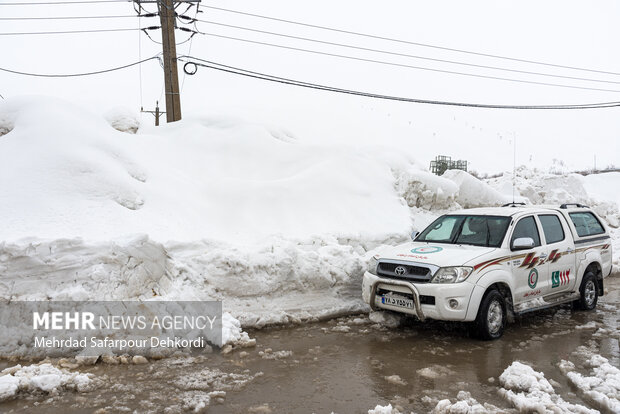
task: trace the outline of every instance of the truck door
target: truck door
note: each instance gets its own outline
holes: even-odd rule
[[[574,290],[576,281],[575,256],[575,246],[566,222],[555,214],[539,214],[538,217],[542,227],[548,252],[547,262],[549,266],[549,271],[550,277],[548,294],[564,292]]]
[[[515,290],[514,294],[515,304],[523,303],[540,298],[547,293],[549,284],[548,266],[546,261],[547,257],[547,246],[542,244],[540,234],[534,215],[521,218],[514,227],[510,241],[510,246],[512,253],[512,266]],[[515,250],[514,244],[515,240],[520,238],[531,238],[534,242],[534,247],[523,250]]]

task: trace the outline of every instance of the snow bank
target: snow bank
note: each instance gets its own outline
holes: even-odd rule
[[[535,169],[529,169],[522,166],[517,169],[515,179],[515,186],[517,194],[526,198],[533,204],[545,204],[558,205],[564,203],[582,203],[590,206],[613,227],[617,228],[620,224],[620,213],[617,192],[613,190],[620,184],[620,173],[612,173],[584,176],[575,173],[560,175],[544,173]],[[512,172],[506,172],[500,177],[488,180],[489,185],[501,193],[507,195],[512,194],[512,184],[513,176]]]
[[[88,240],[109,240],[129,234],[147,234],[155,241],[191,241],[208,238],[232,242],[247,243],[278,233],[286,237],[305,237],[322,234],[361,238],[379,239],[388,234],[406,234],[411,226],[409,209],[394,190],[394,178],[390,165],[367,151],[352,147],[320,146],[293,140],[287,142],[271,128],[244,122],[233,123],[197,118],[159,127],[144,127],[136,135],[118,134],[104,119],[60,100],[25,98],[0,102],[0,115],[9,114],[15,127],[0,140],[0,187],[4,196],[0,199],[0,217],[11,218],[2,222],[3,240],[10,241],[26,237],[57,238],[81,237]]]
[[[556,394],[553,387],[542,372],[537,372],[531,367],[515,360],[500,376],[499,381],[503,388],[499,390],[500,395],[508,401],[521,412],[534,412],[538,413],[555,412],[564,412],[590,414],[598,413],[599,412],[578,404],[572,404],[564,400]]]
[[[228,117],[214,116],[189,119],[160,127],[140,126],[132,114],[120,108],[100,117],[62,101],[44,98],[20,98],[0,102],[0,180],[0,274],[0,299],[43,300],[223,300],[225,313],[224,339],[229,342],[247,342],[242,328],[320,319],[368,309],[359,296],[360,281],[371,249],[407,240],[411,229],[421,230],[438,215],[458,208],[501,204],[511,199],[510,175],[484,182],[464,172],[450,171],[439,178],[396,149],[350,145],[318,145],[297,139],[288,131]],[[578,176],[557,177],[520,168],[516,188],[533,203],[571,201],[605,195],[605,177],[591,180]],[[611,224],[619,212],[613,200],[600,200],[594,205]],[[620,253],[620,229],[614,242],[616,264]],[[373,313],[373,320],[384,323],[386,316]],[[119,130],[138,133],[123,135]]]
[[[291,240],[279,238],[270,238],[250,246],[242,246],[213,241],[203,241],[199,243],[183,243],[170,245],[166,252],[171,256],[170,287],[162,295],[167,299],[201,300],[215,299],[224,300],[224,309],[240,320],[243,327],[261,327],[269,324],[295,322],[336,316],[366,309],[356,293],[359,287],[365,266],[365,249],[360,246],[343,245],[331,237],[316,237],[308,240]]]
[[[407,203],[408,207],[415,207],[427,210],[436,210],[455,209],[459,207],[456,203],[456,199],[458,191],[458,186],[451,180],[430,173],[416,166],[396,173],[397,178],[395,186],[400,195]]]
[[[616,367],[610,364],[607,359],[599,355],[592,355],[585,364],[593,370],[589,375],[583,375],[576,371],[575,365],[572,362],[563,360],[560,363],[560,369],[575,387],[578,388],[583,395],[594,403],[600,409],[616,413],[620,412],[620,370]]]
[[[0,402],[6,400],[17,397],[21,394],[28,394],[39,393],[56,394],[63,391],[67,391],[86,392],[92,390],[95,385],[93,378],[93,374],[88,374],[73,372],[57,368],[48,363],[43,363],[38,365],[32,365],[23,367],[18,365],[0,371]]]
[[[511,195],[506,195],[501,193],[486,183],[464,171],[456,170],[448,170],[441,176],[452,181],[458,186],[458,193],[455,200],[464,208],[470,208],[494,206],[500,206],[506,203],[513,201]],[[516,197],[515,201],[520,202],[525,201],[524,197]]]
[[[0,242],[0,272],[2,276],[0,283],[0,297],[18,300],[122,300],[152,298],[154,292],[160,291],[167,282],[166,274],[169,265],[164,247],[160,244],[150,240],[148,236],[144,235],[108,242],[88,243],[81,239],[59,239],[50,241],[36,240],[23,240],[17,243]]]

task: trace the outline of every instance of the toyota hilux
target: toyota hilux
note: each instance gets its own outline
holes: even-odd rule
[[[412,242],[383,250],[372,258],[363,277],[362,296],[373,310],[387,310],[412,315],[423,321],[427,319],[470,322],[475,334],[482,339],[496,339],[502,336],[508,320],[519,314],[571,302],[580,309],[591,310],[595,308],[599,296],[603,295],[604,277],[612,272],[612,248],[609,232],[603,221],[588,207],[578,204],[564,204],[560,206],[526,206],[513,203],[502,207],[469,209],[442,215],[421,232],[412,234]]]

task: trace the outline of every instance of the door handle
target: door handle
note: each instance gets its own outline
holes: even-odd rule
[[[547,254],[544,253],[539,256],[541,260],[542,259],[543,259],[547,258]]]

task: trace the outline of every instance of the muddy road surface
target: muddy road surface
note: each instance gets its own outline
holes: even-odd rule
[[[472,397],[492,411],[516,412],[515,406],[500,393],[499,375],[515,361],[524,362],[543,373],[564,401],[605,411],[573,384],[559,367],[561,360],[574,362],[577,372],[587,373],[589,368],[584,364],[585,352],[606,357],[613,366],[618,367],[620,359],[618,327],[620,310],[620,276],[606,279],[606,293],[594,312],[575,311],[568,306],[531,313],[510,324],[503,338],[488,343],[471,338],[463,325],[435,322],[423,324],[408,320],[394,327],[373,323],[365,313],[323,322],[250,331],[249,336],[256,339],[256,346],[235,349],[225,355],[219,352],[153,361],[143,365],[113,365],[101,363],[71,370],[92,373],[97,385],[92,391],[80,393],[69,390],[56,394],[19,394],[18,398],[0,403],[0,413],[108,413],[125,412],[148,413],[202,412],[215,413],[364,413],[378,405],[391,404],[403,412],[431,412],[442,399],[455,401],[459,391],[468,391]],[[0,369],[16,364],[4,362]]]

